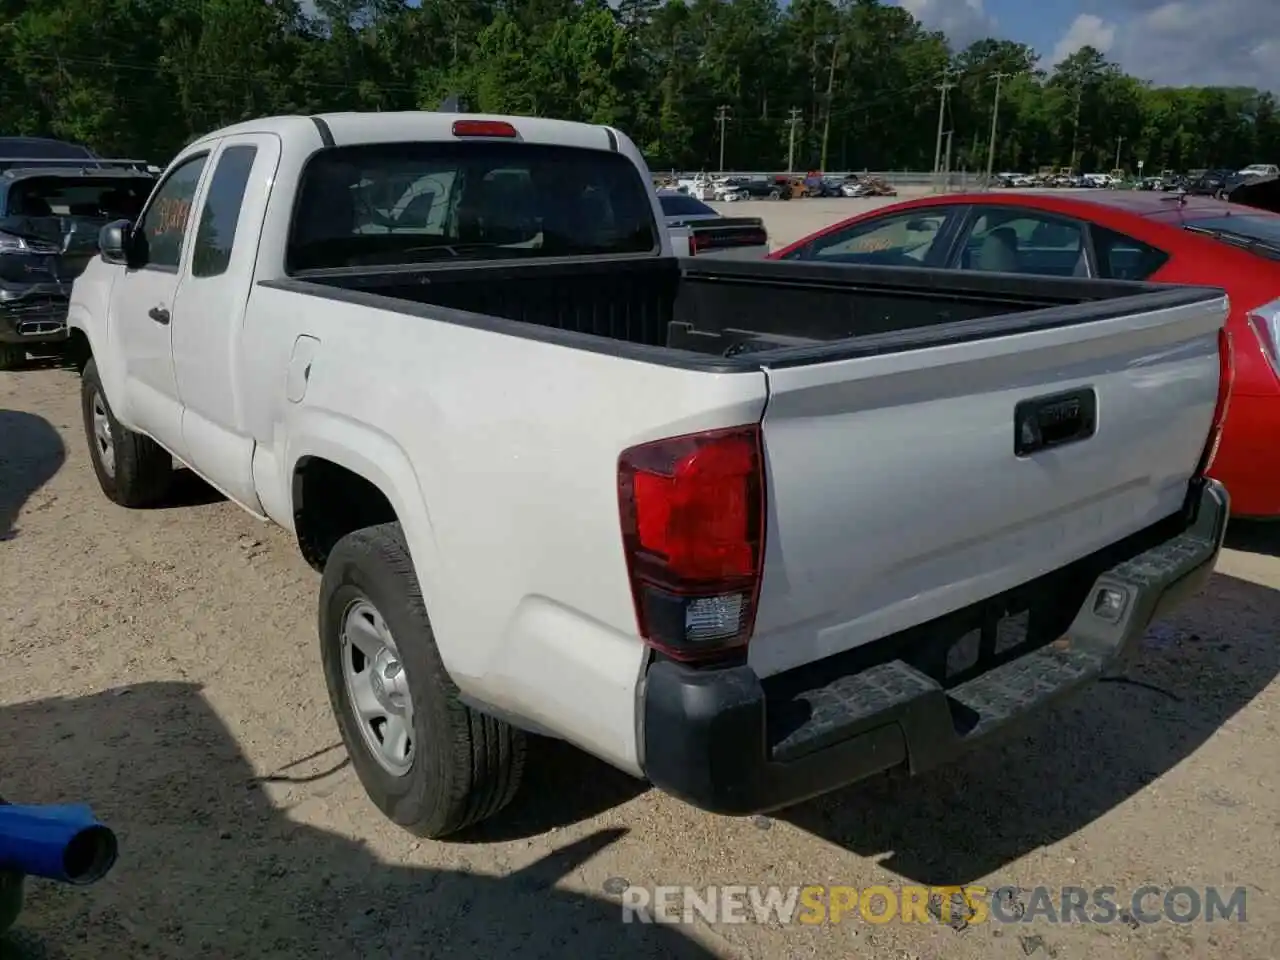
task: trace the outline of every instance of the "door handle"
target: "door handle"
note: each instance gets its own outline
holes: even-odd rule
[[[169,325],[171,318],[169,310],[160,306],[152,307],[148,312],[148,316],[154,321],[163,325]]]

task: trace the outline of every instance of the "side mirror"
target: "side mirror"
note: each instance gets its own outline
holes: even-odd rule
[[[127,266],[129,262],[129,240],[132,224],[127,220],[117,220],[102,227],[99,233],[98,243],[99,249],[104,261],[108,263]]]
[[[906,225],[906,229],[913,232],[923,232],[936,230],[938,225],[937,220],[919,218],[908,221]]]

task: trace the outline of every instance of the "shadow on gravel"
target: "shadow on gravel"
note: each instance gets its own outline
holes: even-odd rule
[[[464,870],[443,870],[386,865],[361,843],[298,823],[270,803],[236,743],[194,684],[154,682],[78,699],[51,699],[0,709],[0,770],[6,796],[14,802],[86,801],[120,835],[121,861],[102,884],[80,889],[29,880],[27,908],[19,922],[20,933],[44,943],[53,958],[145,957],[225,960],[400,957],[449,955],[467,958],[711,958],[715,955],[671,927],[622,924],[617,902],[558,889],[554,886],[626,833],[618,829],[602,829],[504,877],[483,876]],[[572,794],[570,784],[559,783],[557,793]]]
[[[17,516],[30,497],[55,475],[65,461],[66,450],[56,429],[45,419],[37,415],[18,411],[0,410],[0,541],[10,539],[18,533],[15,527]]]
[[[1127,676],[1139,684],[1104,682],[1090,687],[1065,704],[1029,723],[1023,735],[967,754],[952,765],[915,779],[875,779],[781,812],[779,817],[862,856],[879,858],[879,865],[913,881],[931,885],[964,884],[995,872],[1037,848],[1063,840],[1128,799],[1200,748],[1224,723],[1253,700],[1280,672],[1280,650],[1275,625],[1280,622],[1280,591],[1218,573],[1204,593],[1152,627]],[[1201,799],[1206,808],[1231,804],[1233,799],[1220,791]]]

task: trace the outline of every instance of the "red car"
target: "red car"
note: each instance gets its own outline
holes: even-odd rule
[[[933,196],[901,202],[850,218],[771,254],[770,258],[1137,280],[1214,286],[1226,289],[1232,306],[1227,328],[1233,343],[1235,381],[1226,424],[1211,474],[1229,487],[1234,516],[1280,518],[1280,217],[1280,213],[1204,198],[1163,194],[1096,190],[1076,193],[986,193]]]

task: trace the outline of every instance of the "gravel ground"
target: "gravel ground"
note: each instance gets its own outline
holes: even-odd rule
[[[31,882],[22,933],[54,956],[87,960],[157,958],[604,957],[844,958],[854,954],[897,960],[1268,958],[1280,957],[1280,806],[1278,784],[1280,531],[1240,525],[1208,591],[1152,630],[1130,676],[1151,685],[1099,684],[1006,742],[927,777],[867,783],[767,818],[727,819],[697,812],[560,744],[538,742],[526,786],[507,816],[456,843],[420,842],[384,821],[366,801],[338,742],[315,649],[316,581],[287,535],[252,519],[186,474],[166,508],[130,513],[105,501],[89,469],[73,372],[37,364],[0,377],[0,790],[14,802],[88,801],[121,835],[122,860],[107,881],[86,890]],[[1136,925],[975,924],[792,926],[694,923],[677,927],[622,925],[616,892],[623,880],[636,884],[981,884],[1246,887],[1248,922]],[[733,205],[742,213],[761,207],[777,240],[797,237],[868,202],[835,200]],[[35,956],[11,943],[0,957]]]

